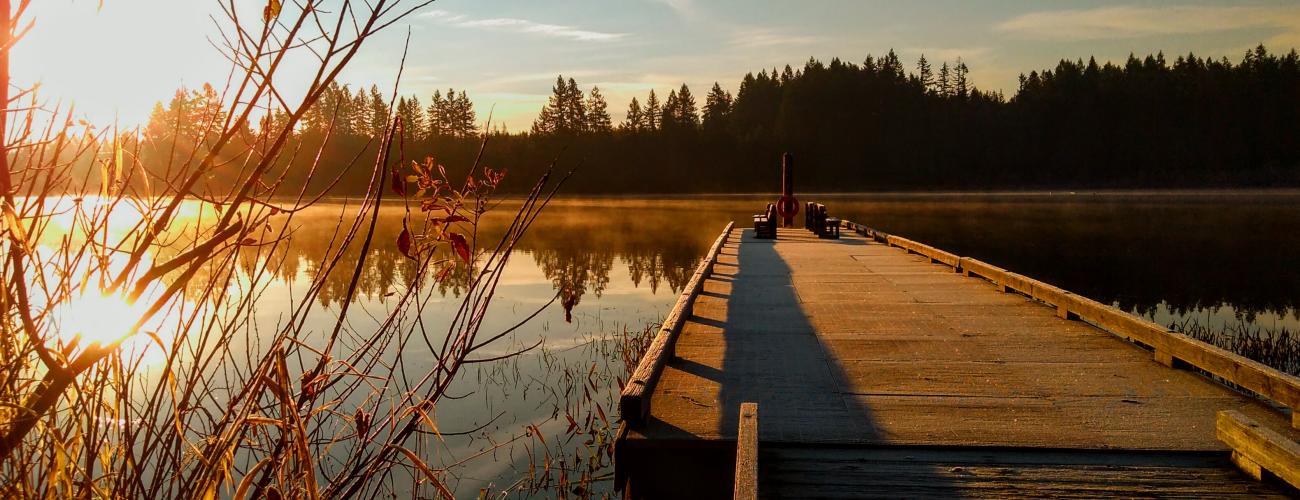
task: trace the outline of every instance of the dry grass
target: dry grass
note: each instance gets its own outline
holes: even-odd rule
[[[1252,325],[1244,321],[1221,328],[1215,328],[1201,323],[1193,318],[1170,324],[1170,329],[1260,362],[1292,375],[1300,375],[1300,338],[1284,327],[1273,329]]]
[[[478,335],[507,259],[559,185],[546,176],[538,182],[498,241],[477,252],[476,227],[501,174],[474,163],[464,177],[450,175],[433,162],[408,162],[394,143],[402,124],[391,122],[372,158],[358,158],[350,167],[371,169],[368,193],[341,216],[304,293],[298,294],[274,330],[253,320],[295,227],[295,216],[326,195],[282,183],[292,156],[318,154],[295,147],[296,125],[368,39],[430,1],[264,3],[254,13],[230,0],[220,4],[226,15],[221,47],[233,66],[227,86],[210,94],[205,122],[167,144],[145,144],[138,134],[75,125],[68,110],[42,103],[31,89],[12,92],[7,55],[24,30],[27,1],[0,0],[0,136],[4,141],[0,175],[4,219],[0,311],[0,497],[291,498],[453,496],[445,481],[454,465],[433,465],[441,436],[435,411],[450,384],[496,336]],[[355,329],[348,320],[367,260],[377,245],[394,245],[414,264],[373,328]],[[431,331],[419,318],[439,284],[454,274],[465,293],[447,330]],[[375,239],[379,205],[396,196],[408,207],[397,242]],[[283,66],[316,67],[310,82],[293,93],[272,83]],[[319,298],[330,274],[352,276],[337,293],[338,310],[325,310]],[[403,355],[413,341],[429,347],[434,359],[415,372]],[[337,318],[329,328],[308,328],[306,319],[321,310]],[[156,164],[141,161],[144,148],[171,152]],[[74,174],[88,163],[100,174],[93,179]]]

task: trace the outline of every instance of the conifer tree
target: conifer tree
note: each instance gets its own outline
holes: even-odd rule
[[[678,106],[678,96],[676,90],[670,90],[670,93],[664,103],[660,112],[659,127],[664,130],[676,129],[678,125],[677,119],[676,110]]]
[[[639,132],[645,129],[645,118],[641,107],[637,99],[633,97],[629,105],[625,120],[622,125],[622,129],[629,132]]]
[[[644,111],[645,121],[645,130],[650,131],[654,131],[660,129],[660,121],[662,110],[660,103],[653,89],[649,93]]]
[[[369,116],[369,125],[368,130],[371,136],[375,138],[382,138],[389,124],[390,119],[389,114],[389,105],[378,89],[377,85],[372,85],[369,92],[369,98],[368,100],[370,109]]]
[[[367,93],[362,89],[358,88],[356,92],[351,98],[351,128],[354,134],[361,136],[369,136],[371,129],[371,116],[372,110]]]
[[[447,123],[445,113],[446,104],[440,90],[436,90],[431,97],[430,104],[426,110],[427,120],[427,138],[431,139],[445,135],[447,128]]]
[[[949,97],[952,93],[951,71],[947,62],[945,60],[940,69],[938,79],[938,90],[937,94],[942,97]]]
[[[611,118],[607,110],[607,103],[600,91],[598,87],[593,87],[588,96],[586,103],[586,129],[591,132],[600,133],[609,132],[612,127]]]
[[[477,131],[476,117],[472,103],[463,89],[457,95],[453,89],[448,89],[448,97],[445,105],[448,109],[450,134],[459,137],[468,137],[476,135]]]
[[[923,53],[918,60],[917,66],[919,83],[920,83],[924,92],[931,93],[934,91],[935,83],[932,67],[926,58]]]
[[[558,134],[574,134],[582,132],[585,128],[587,118],[582,93],[578,88],[575,80],[571,78],[566,81],[561,74],[557,79],[547,104],[542,109],[533,125],[533,133],[541,135]]]
[[[675,122],[679,126],[694,128],[699,126],[699,116],[695,100],[687,85],[683,83],[677,91],[677,99],[675,104],[672,108],[672,114]]]
[[[703,116],[703,127],[707,130],[718,132],[725,130],[726,125],[731,109],[732,101],[732,97],[729,92],[724,91],[716,81],[708,95],[707,93]]]
[[[965,63],[958,57],[954,73],[954,81],[952,85],[952,91],[959,99],[965,99],[969,96],[968,69]]]

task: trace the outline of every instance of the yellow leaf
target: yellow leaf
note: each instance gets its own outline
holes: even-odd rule
[[[264,9],[263,15],[264,21],[268,23],[277,18],[281,10],[281,4],[279,0],[269,0],[267,5]]]

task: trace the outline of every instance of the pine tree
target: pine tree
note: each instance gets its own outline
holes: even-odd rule
[[[450,114],[450,124],[451,134],[457,137],[468,137],[476,135],[477,131],[476,115],[473,109],[473,105],[464,89],[456,94],[453,89],[449,89],[447,103]]]
[[[956,67],[954,72],[955,76],[952,90],[958,98],[965,99],[969,96],[968,69],[965,63],[958,57]]]
[[[377,85],[372,85],[369,94],[369,104],[370,108],[369,119],[369,131],[372,137],[378,138],[382,138],[387,129],[390,120],[389,113],[389,105],[380,92]]]
[[[664,103],[660,112],[659,125],[660,129],[665,130],[671,130],[677,128],[678,124],[677,120],[676,109],[678,106],[678,98],[676,90],[670,90],[670,93]]]
[[[645,130],[650,131],[654,131],[660,129],[660,119],[662,111],[659,101],[653,89],[649,93],[644,111],[645,121]]]
[[[917,64],[918,78],[924,92],[931,93],[934,91],[935,84],[935,80],[931,66],[923,53],[919,59]]]
[[[369,98],[364,90],[358,89],[351,99],[351,129],[354,134],[360,136],[368,136],[371,132],[371,119],[372,109]]]
[[[422,138],[426,132],[426,128],[424,116],[424,111],[419,104],[418,97],[414,96],[408,97],[400,97],[397,106],[397,115],[401,120],[402,126],[401,130],[403,139],[409,143],[414,142]]]
[[[672,113],[677,125],[692,128],[699,127],[699,116],[696,103],[687,85],[683,83],[677,92],[677,101],[672,108]]]
[[[637,99],[633,97],[629,105],[625,120],[622,125],[622,129],[629,132],[639,132],[645,129],[645,118],[641,107]]]
[[[730,114],[732,102],[732,96],[727,92],[723,90],[719,84],[716,82],[707,95],[703,116],[703,127],[707,130],[718,132],[725,130],[727,121]]]
[[[945,60],[940,69],[938,79],[938,90],[937,94],[942,97],[948,97],[952,95],[951,71],[947,62]]]
[[[426,137],[430,139],[445,135],[447,127],[447,122],[445,114],[445,105],[444,100],[439,90],[435,90],[431,98],[431,102],[426,111],[427,119],[427,128]]]
[[[589,94],[586,103],[586,129],[591,132],[602,133],[609,132],[612,127],[611,118],[607,110],[607,103],[597,87],[593,87]]]
[[[533,125],[533,133],[541,135],[556,134],[573,134],[581,132],[585,128],[586,114],[582,93],[578,88],[575,80],[571,78],[567,81],[560,75],[557,79],[547,104],[542,109]]]
[[[903,64],[892,49],[880,60],[880,72],[885,76],[895,81],[900,82],[905,80]]]

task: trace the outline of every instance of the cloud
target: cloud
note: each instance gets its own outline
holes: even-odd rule
[[[692,19],[696,18],[698,14],[698,10],[694,0],[654,0],[655,2],[664,4],[681,16],[688,19]]]
[[[1272,29],[1280,32],[1272,40],[1296,39],[1296,33],[1300,33],[1300,6],[1274,7],[1246,6],[1181,6],[1161,8],[1130,6],[1115,6],[1090,9],[1034,12],[1015,17],[995,26],[995,31],[1027,39],[1059,41],[1089,40],[1168,35],[1192,35],[1243,29]]]
[[[493,30],[528,34],[586,42],[604,42],[618,40],[625,37],[627,33],[616,33],[585,30],[570,26],[541,23],[523,19],[513,18],[502,18],[472,19],[465,15],[455,14],[442,10],[432,10],[421,14],[421,17],[432,19],[443,24],[464,28]]]
[[[757,48],[813,44],[824,41],[822,37],[807,35],[795,34],[773,29],[752,27],[734,30],[728,40],[728,44],[734,47],[747,48]]]

